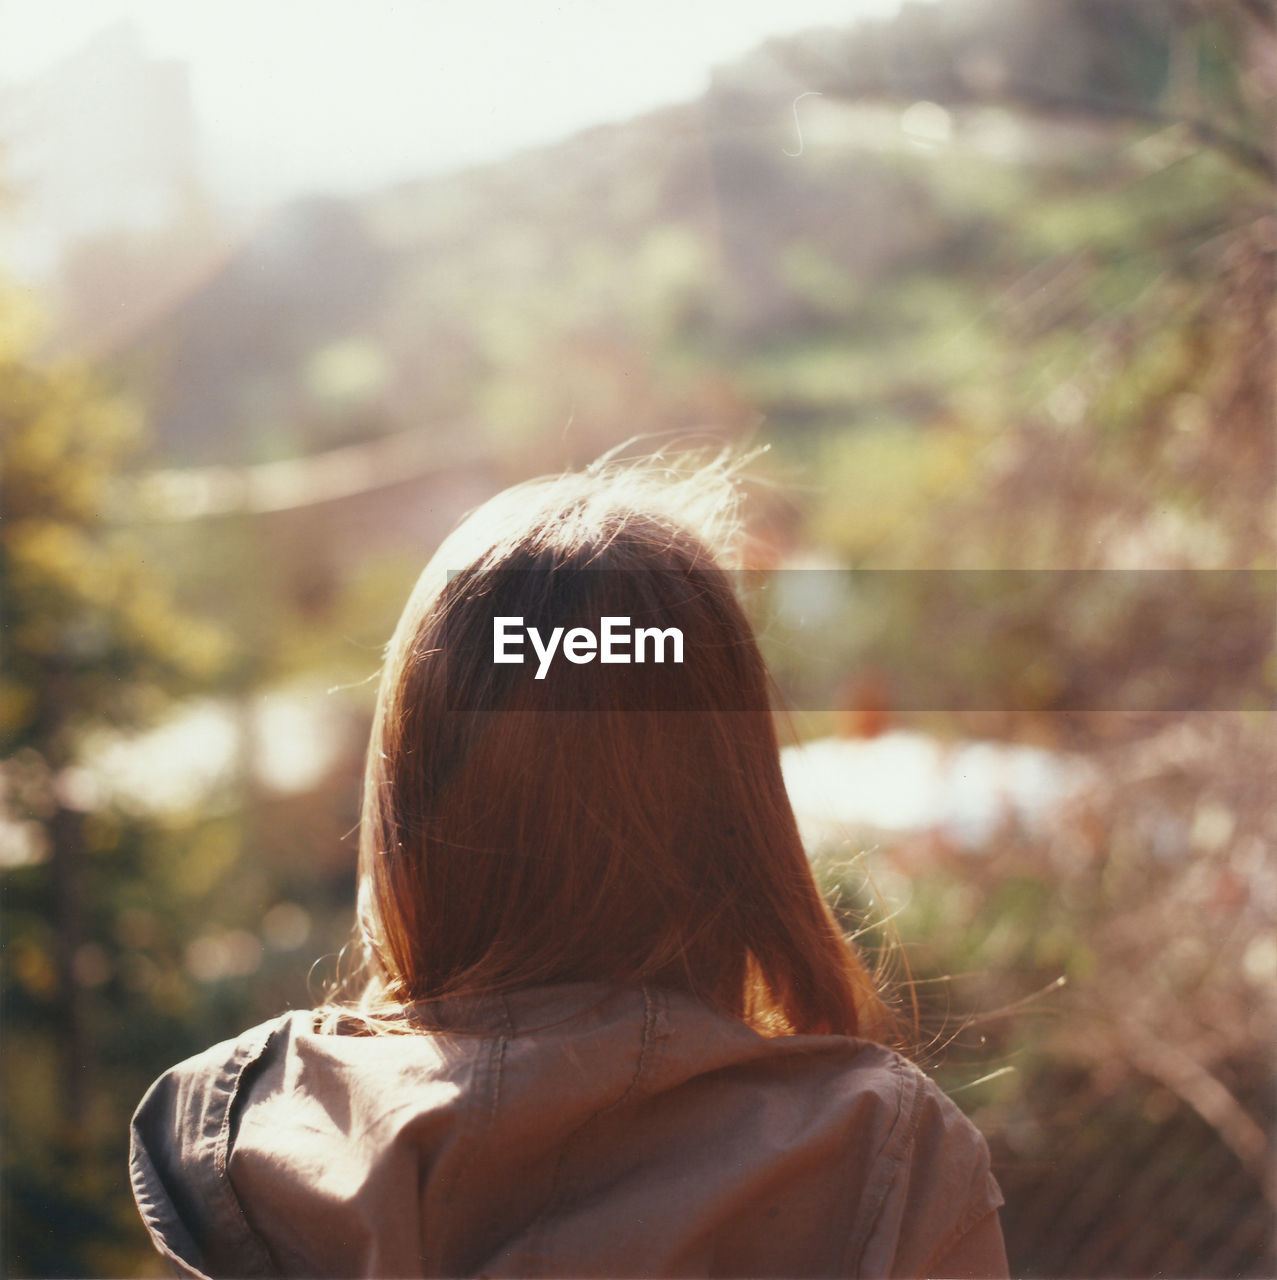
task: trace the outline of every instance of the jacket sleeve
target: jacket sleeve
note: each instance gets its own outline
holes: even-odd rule
[[[1001,1228],[996,1211],[993,1211],[974,1225],[970,1230],[926,1266],[925,1274],[938,1280],[1003,1280],[1010,1275]]]
[[[937,1277],[941,1276],[1006,1277],[1007,1267],[996,1211],[1004,1200],[991,1171],[988,1146],[976,1127],[933,1082],[907,1063],[902,1069],[899,1111],[893,1137],[880,1156],[891,1170],[890,1191],[883,1198],[865,1248],[856,1268],[858,1273],[898,1277]]]
[[[182,1063],[162,1075],[145,1094],[133,1118],[130,1136],[130,1178],[137,1208],[155,1246],[178,1275],[202,1280],[221,1275],[253,1277],[277,1274],[267,1250],[249,1226],[226,1174],[235,1098],[245,1075],[264,1054],[278,1021],[267,1024]]]

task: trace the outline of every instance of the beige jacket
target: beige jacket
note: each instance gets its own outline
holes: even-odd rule
[[[150,1088],[133,1119],[131,1173],[137,1205],[158,1249],[184,1276],[909,1276],[945,1273],[997,1274],[1006,1268],[994,1212],[1001,1202],[983,1138],[937,1087],[904,1059],[880,1046],[842,1036],[766,1038],[677,992],[597,983],[545,988],[508,998],[446,1005],[421,1034],[364,1036],[316,1033],[313,1013],[289,1013],[171,1069]]]

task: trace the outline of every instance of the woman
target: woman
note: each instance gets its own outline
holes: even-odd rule
[[[732,468],[717,464],[672,476],[655,468],[608,466],[508,490],[463,522],[426,568],[388,648],[368,757],[361,833],[356,971],[324,1010],[290,1013],[172,1069],[150,1089],[133,1122],[132,1179],[138,1206],[158,1248],[183,1275],[1005,1275],[1006,1270],[985,1141],[934,1085],[889,1047],[894,1019],[816,890],[782,782],[765,667],[720,555],[734,524]]]

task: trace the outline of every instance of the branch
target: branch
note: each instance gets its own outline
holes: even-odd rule
[[[1115,1029],[1132,1065],[1145,1074],[1157,1080],[1184,1101],[1209,1124],[1246,1169],[1256,1178],[1269,1202],[1277,1206],[1277,1177],[1272,1166],[1268,1138],[1263,1129],[1245,1110],[1223,1083],[1204,1066],[1182,1049],[1161,1040],[1126,1018],[1117,1022]]]
[[[1082,97],[1056,93],[1020,84],[1011,84],[1011,96],[1021,105],[1044,114],[1088,116],[1116,120],[1126,119],[1158,124],[1167,127],[1178,125],[1187,128],[1201,144],[1221,152],[1270,182],[1277,181],[1277,162],[1268,151],[1232,133],[1205,117],[1180,115],[1146,104],[1094,96]]]
[[[1257,23],[1270,31],[1277,32],[1277,12],[1273,8],[1269,0],[1239,0],[1240,7]]]

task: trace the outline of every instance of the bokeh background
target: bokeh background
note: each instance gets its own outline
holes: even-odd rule
[[[681,440],[754,449],[750,565],[773,582],[753,602],[796,738],[785,771],[822,883],[919,1002],[921,1058],[990,1137],[1016,1276],[1260,1276],[1273,1274],[1277,868],[1274,863],[1274,119],[1277,11],[1268,0],[972,0],[546,6],[186,5],[68,2],[0,10],[0,164],[5,224],[0,297],[4,650],[0,694],[0,904],[3,910],[3,1270],[10,1275],[159,1275],[126,1186],[127,1118],[151,1078],[176,1060],[321,992],[350,929],[359,776],[381,646],[420,567],[459,515],[509,482],[590,461],[626,441],[635,455]]]

